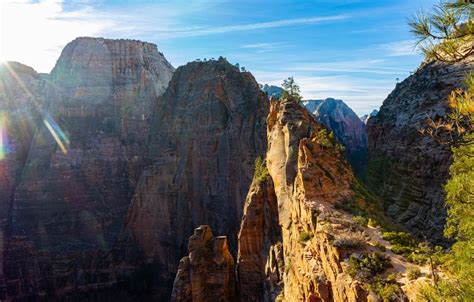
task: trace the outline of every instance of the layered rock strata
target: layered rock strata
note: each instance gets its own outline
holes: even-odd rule
[[[451,153],[448,146],[439,144],[431,138],[420,134],[419,130],[427,126],[426,122],[428,118],[435,120],[446,115],[448,111],[446,100],[452,90],[461,87],[466,73],[471,72],[474,68],[474,56],[455,64],[448,64],[431,61],[426,62],[412,75],[400,83],[396,87],[384,102],[377,115],[369,119],[367,124],[369,139],[369,160],[366,180],[371,189],[383,197],[387,214],[415,234],[435,242],[443,241],[442,236],[445,223],[446,211],[444,205],[443,185],[448,177],[448,169],[452,161]]]
[[[0,66],[0,299],[6,296],[6,283],[4,273],[5,255],[12,218],[11,213],[15,191],[21,176],[22,171],[28,156],[29,148],[35,132],[40,125],[41,109],[43,100],[40,96],[45,84],[38,73],[30,67],[14,62],[2,62]]]
[[[188,239],[194,228],[202,224],[208,224],[215,233],[228,235],[230,251],[235,255],[237,248],[237,236],[246,196],[251,183],[255,159],[264,154],[266,145],[265,128],[268,109],[268,101],[251,74],[242,72],[222,58],[217,61],[193,62],[177,69],[164,95],[158,99],[151,126],[149,156],[154,164],[146,168],[140,179],[139,184],[128,213],[121,240],[125,245],[136,246],[143,254],[144,263],[153,263],[161,268],[157,283],[170,291],[180,257],[185,256]]]
[[[48,80],[43,96],[46,101],[41,123],[29,148],[29,154],[19,182],[15,189],[11,214],[10,237],[7,242],[6,257],[7,296],[20,297],[43,295],[63,295],[89,285],[101,283],[101,274],[108,275],[106,267],[103,272],[97,268],[86,269],[86,263],[91,262],[97,250],[105,251],[111,248],[121,229],[127,209],[145,161],[146,144],[150,118],[157,98],[164,90],[173,72],[173,68],[158,51],[156,45],[130,40],[112,40],[93,38],[78,38],[66,46]]]
[[[341,149],[329,135],[329,131],[315,121],[305,109],[292,100],[273,101],[268,119],[268,139],[267,166],[275,187],[279,211],[279,222],[281,226],[285,269],[283,277],[284,287],[282,297],[287,301],[365,301],[367,293],[360,284],[344,273],[342,252],[331,244],[331,234],[325,231],[321,219],[337,203],[350,202],[353,194],[350,187],[354,177],[345,160]]]
[[[232,301],[236,301],[234,260],[228,249],[226,236],[214,237],[209,226],[203,225],[194,230],[194,235],[190,237],[188,246],[189,254],[180,261],[178,271],[175,279],[171,301],[176,302]]]
[[[240,301],[275,301],[276,297],[280,295],[282,288],[281,284],[283,280],[284,268],[284,264],[281,231],[278,218],[278,205],[273,183],[272,178],[268,176],[263,179],[254,179],[246,200],[239,236],[239,244],[237,261],[238,291]]]

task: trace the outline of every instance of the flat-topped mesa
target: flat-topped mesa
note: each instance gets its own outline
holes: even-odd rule
[[[132,40],[116,40],[97,38],[77,38],[66,46],[51,73],[50,80],[66,91],[65,99],[59,100],[59,105],[74,103],[78,106],[94,105],[115,106],[123,119],[136,120],[147,119],[153,110],[154,99],[163,93],[171,78],[174,69],[171,65],[158,50],[155,44]],[[69,112],[62,112],[63,115],[74,115],[70,108]]]
[[[240,70],[223,59],[190,63],[177,69],[165,93],[158,99],[151,126],[149,148],[149,158],[155,163],[144,171],[129,209],[122,240],[132,246],[136,245],[144,253],[146,261],[162,267],[164,273],[158,282],[164,290],[167,285],[170,292],[179,259],[185,254],[189,236],[194,228],[202,224],[208,224],[216,233],[228,235],[230,252],[237,251],[237,235],[245,199],[252,180],[255,158],[264,156],[266,143],[266,117],[268,113],[268,101],[251,74]]]
[[[445,198],[443,186],[449,175],[448,171],[452,161],[452,156],[449,146],[440,144],[430,137],[420,134],[419,130],[427,127],[427,118],[435,120],[448,114],[447,98],[453,89],[462,88],[465,75],[474,69],[474,57],[472,55],[455,64],[430,61],[425,61],[415,73],[397,85],[383,103],[378,114],[369,119],[367,125],[369,140],[369,160],[365,178],[370,188],[383,197],[386,213],[413,233],[422,238],[426,236],[431,242],[444,242],[443,233],[446,215]]]
[[[66,45],[47,81],[43,96],[46,101],[44,120],[37,125],[38,129],[30,148],[28,158],[15,191],[11,215],[16,221],[12,224],[6,264],[9,285],[8,292],[11,297],[29,295],[33,296],[46,291],[66,293],[74,290],[74,286],[95,286],[93,277],[87,280],[69,267],[76,265],[77,270],[84,269],[83,265],[91,261],[94,250],[107,251],[116,240],[137,182],[144,166],[150,121],[156,101],[166,88],[174,70],[153,44],[135,41],[88,38],[79,38]],[[30,273],[27,268],[32,261],[39,267]],[[100,269],[94,268],[94,274],[101,274]]]
[[[180,261],[178,271],[174,283],[171,301],[176,302],[211,301],[237,301],[235,286],[235,269],[234,260],[228,249],[226,236],[214,237],[209,226],[203,225],[195,229],[194,234],[190,237],[188,246],[189,254]]]

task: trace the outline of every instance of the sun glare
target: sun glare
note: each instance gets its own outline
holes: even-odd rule
[[[6,116],[4,112],[0,112],[0,160],[1,160],[5,159],[7,152],[7,133],[6,120]]]

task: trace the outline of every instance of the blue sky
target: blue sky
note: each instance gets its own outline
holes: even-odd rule
[[[147,1],[102,1],[2,0],[0,59],[20,61],[42,72],[50,72],[63,47],[77,36],[94,36],[112,38],[132,38],[155,43],[168,60],[176,67],[198,58],[226,57],[231,63],[238,63],[253,73],[259,83],[279,85],[287,76],[293,76],[302,89],[303,98],[322,98],[331,97],[343,99],[360,115],[379,107],[395,85],[396,78],[403,79],[418,67],[423,59],[413,48],[413,40],[407,25],[407,18],[422,9],[428,10],[439,1],[425,0],[403,0],[395,1],[373,0],[265,1],[229,0]]]

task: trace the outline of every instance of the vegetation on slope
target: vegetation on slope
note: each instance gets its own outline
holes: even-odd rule
[[[473,74],[466,74],[465,89],[459,88],[454,90],[446,102],[450,111],[448,115],[435,121],[429,120],[428,127],[420,131],[442,143],[451,144],[454,162],[450,168],[450,178],[445,187],[448,215],[445,230],[445,236],[453,238],[454,242],[450,250],[443,258],[443,266],[445,278],[434,278],[433,284],[424,287],[419,295],[422,299],[430,301],[470,301],[474,295],[474,190],[474,135],[473,131],[474,121],[474,78]],[[468,1],[445,2],[435,7],[433,15],[421,15],[413,19],[410,23],[412,31],[419,40],[419,47],[429,58],[449,63],[455,63],[474,54],[474,21],[472,17],[474,12],[474,5]]]

